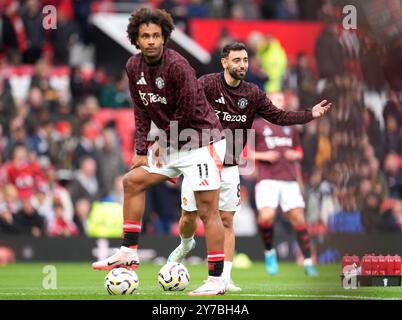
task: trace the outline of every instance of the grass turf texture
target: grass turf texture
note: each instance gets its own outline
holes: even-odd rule
[[[131,296],[109,296],[103,286],[104,278],[107,272],[91,270],[90,263],[45,263],[19,263],[0,267],[0,300],[17,299],[32,300],[30,299],[45,300],[49,299],[56,300],[79,300],[83,299],[98,300],[160,300],[211,299],[211,297],[188,297],[187,293],[201,285],[206,278],[206,265],[187,265],[191,279],[189,287],[184,292],[165,292],[158,286],[157,277],[160,266],[144,262],[137,271],[140,282],[139,289]],[[297,266],[293,263],[280,263],[280,273],[276,277],[267,276],[264,263],[254,263],[250,269],[234,269],[232,275],[237,285],[244,289],[239,293],[228,293],[224,296],[212,297],[215,300],[269,300],[273,299],[336,300],[402,299],[402,287],[368,287],[346,290],[341,287],[340,268],[339,264],[318,266],[319,276],[314,278],[309,278],[304,275],[302,267]],[[57,290],[45,290],[42,285],[43,280],[48,275],[43,272],[45,265],[55,265],[57,272]]]

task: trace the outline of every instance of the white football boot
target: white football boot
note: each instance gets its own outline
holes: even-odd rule
[[[201,287],[198,288],[189,293],[189,296],[209,296],[224,295],[226,291],[226,286],[223,277],[220,277],[208,276],[208,278]]]
[[[234,284],[233,280],[229,280],[229,282],[227,284],[226,288],[227,292],[233,292],[233,293],[242,291],[242,289]]]
[[[191,250],[195,248],[196,242],[193,238],[188,244],[183,243],[183,240],[180,244],[168,257],[167,262],[174,262],[181,263],[183,260]]]
[[[98,270],[110,270],[116,268],[121,267],[133,270],[137,269],[140,263],[137,251],[136,249],[132,249],[122,246],[115,254],[103,260],[96,262],[92,263],[92,268]]]

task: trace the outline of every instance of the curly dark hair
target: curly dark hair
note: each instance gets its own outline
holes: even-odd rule
[[[158,9],[152,9],[143,7],[139,9],[132,13],[129,19],[129,23],[127,29],[128,37],[131,43],[139,50],[139,46],[135,43],[139,35],[139,28],[141,24],[147,24],[152,23],[156,24],[160,26],[162,30],[162,34],[164,38],[164,46],[167,43],[174,28],[173,20],[170,14],[164,10]]]

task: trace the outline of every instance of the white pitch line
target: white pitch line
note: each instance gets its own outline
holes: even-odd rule
[[[387,298],[385,297],[379,297],[344,295],[309,295],[287,294],[248,294],[245,293],[241,294],[236,294],[236,296],[245,297],[255,297],[278,298],[301,298],[299,299],[308,298],[333,299],[343,299],[366,300],[402,300],[402,298],[392,297]],[[47,296],[70,295],[63,293],[37,293],[33,294],[29,293],[0,293],[0,299],[2,295],[3,296],[24,296],[28,295],[43,296]],[[131,296],[142,295],[151,295],[155,293],[136,292]],[[180,295],[172,293],[161,293],[162,295],[176,297],[180,297]],[[92,293],[89,295],[102,296],[107,296],[106,294],[100,293]],[[69,294],[72,296],[78,295],[80,294]],[[225,296],[226,297],[230,297],[230,294]]]
[[[392,297],[389,298],[383,297],[358,296],[348,295],[308,295],[288,294],[236,294],[240,296],[261,297],[269,297],[273,298],[277,297],[300,298],[324,298],[332,299],[330,298],[337,299],[351,299],[372,300],[402,300],[402,298]]]

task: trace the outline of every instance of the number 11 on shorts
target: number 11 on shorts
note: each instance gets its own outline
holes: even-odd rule
[[[197,164],[198,170],[199,168],[199,173],[200,179],[207,178],[208,178],[208,164],[204,163],[205,164]]]

